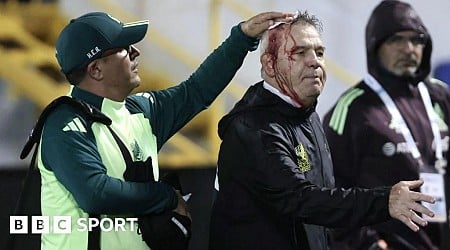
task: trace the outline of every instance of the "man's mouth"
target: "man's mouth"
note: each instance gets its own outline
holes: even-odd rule
[[[418,64],[415,60],[405,59],[403,60],[399,60],[398,64],[399,63],[401,65],[408,67],[414,67],[418,66]]]
[[[320,80],[320,79],[319,75],[308,75],[310,76],[306,76],[302,79],[316,80]]]
[[[138,70],[138,63],[137,63],[131,68],[132,72],[136,72],[137,74]]]

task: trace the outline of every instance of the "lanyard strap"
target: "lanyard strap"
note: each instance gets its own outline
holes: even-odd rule
[[[430,96],[428,91],[424,83],[420,82],[418,86],[418,88],[425,106],[427,114],[431,124],[432,132],[435,140],[435,147],[436,147],[435,151],[436,159],[443,159],[442,148],[442,144],[441,137],[438,125],[438,118],[436,114],[433,109]]]
[[[392,122],[396,128],[399,128],[413,157],[420,162],[418,164],[423,164],[420,153],[414,141],[412,134],[400,112],[392,99],[384,89],[372,75],[365,75],[364,81],[380,98],[382,100],[392,117]],[[424,83],[420,82],[418,86],[419,91],[427,113],[428,118],[430,122],[434,138],[435,148],[435,158],[436,156],[435,166],[439,173],[443,173],[444,169],[441,137],[438,125],[438,118],[433,109],[429,93]]]

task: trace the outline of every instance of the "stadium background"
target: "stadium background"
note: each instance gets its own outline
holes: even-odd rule
[[[194,0],[183,1],[173,0],[158,1],[154,0],[141,1],[97,0],[21,1],[1,0],[0,6],[0,250],[9,232],[9,215],[13,211],[30,159],[20,160],[19,155],[23,145],[40,111],[54,98],[67,93],[69,87],[60,72],[54,54],[54,43],[61,28],[72,18],[90,11],[106,11],[125,22],[146,19],[150,20],[147,37],[137,45],[141,49],[140,70],[142,85],[138,90],[159,89],[171,86],[187,78],[206,56],[228,36],[231,27],[259,12],[273,10],[285,11],[306,10],[322,19],[324,27],[323,39],[326,47],[326,57],[328,76],[325,90],[319,99],[318,112],[322,116],[345,89],[354,84],[365,74],[366,68],[364,29],[370,13],[379,0],[321,0],[317,1],[271,0]],[[259,55],[257,51],[250,53],[231,84],[212,106],[192,121],[165,146],[160,155],[160,164],[162,168],[180,173],[182,185],[194,194],[191,201],[192,214],[194,219],[191,250],[207,249],[208,224],[210,207],[213,197],[213,186],[217,154],[220,142],[217,136],[217,122],[242,95],[248,86],[260,80]],[[438,78],[448,79],[450,72],[450,31],[448,33],[450,0],[409,0],[428,28],[433,38],[432,66]]]

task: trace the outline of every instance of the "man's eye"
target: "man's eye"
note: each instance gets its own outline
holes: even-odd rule
[[[424,45],[425,43],[426,42],[424,37],[422,36],[415,36],[411,38],[410,39],[411,43],[415,45]]]
[[[403,37],[395,35],[387,39],[387,42],[392,44],[393,43],[400,43],[403,39]]]
[[[421,34],[417,34],[419,35],[410,36],[406,36],[394,35],[387,39],[386,42],[389,44],[396,45],[400,45],[404,44],[408,42],[412,43],[414,46],[423,45],[427,42],[426,41],[425,35]]]
[[[129,53],[128,50],[129,49],[124,48],[120,50],[120,54],[121,56],[125,56]]]

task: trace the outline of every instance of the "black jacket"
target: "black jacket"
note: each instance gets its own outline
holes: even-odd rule
[[[261,250],[266,249],[311,249],[318,250],[327,248],[326,229],[322,226],[333,227],[349,227],[383,221],[389,218],[387,207],[389,188],[381,188],[372,190],[354,189],[345,190],[334,188],[333,170],[328,146],[317,114],[313,109],[295,108],[264,88],[261,82],[249,88],[242,100],[219,122],[219,134],[222,140],[218,163],[218,177],[220,189],[214,204],[211,221],[210,249],[236,250],[243,249]]]
[[[366,28],[367,69],[392,98],[407,124],[422,156],[425,168],[420,170],[417,162],[407,148],[403,135],[391,127],[391,116],[381,99],[362,81],[344,93],[333,107],[324,117],[324,127],[331,149],[337,186],[346,188],[355,186],[367,188],[383,185],[392,185],[401,180],[418,180],[420,171],[434,172],[435,152],[433,148],[433,136],[429,120],[417,86],[422,80],[428,89],[433,107],[440,119],[439,124],[443,146],[444,158],[448,158],[450,114],[450,94],[447,84],[426,78],[430,72],[430,63],[432,43],[429,33],[418,15],[408,3],[390,0],[381,2],[373,11]],[[345,233],[337,237],[348,238],[353,244],[352,249],[364,249],[379,238],[386,240],[390,246],[396,246],[400,249],[435,249],[448,234],[443,231],[444,225],[430,224],[415,234],[399,221],[389,221],[389,222],[365,229],[352,235]],[[411,30],[424,35],[426,40],[421,63],[414,75],[407,77],[396,76],[385,70],[381,65],[377,55],[379,46],[389,37],[397,32]],[[449,199],[450,185],[447,185],[447,203]],[[448,184],[450,180],[448,174],[444,178]]]

